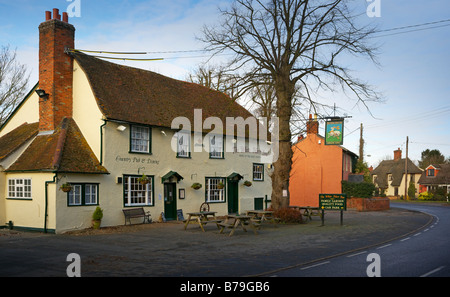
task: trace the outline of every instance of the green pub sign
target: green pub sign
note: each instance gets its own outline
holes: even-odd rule
[[[346,210],[346,198],[347,198],[346,194],[319,194],[319,209],[324,210]]]

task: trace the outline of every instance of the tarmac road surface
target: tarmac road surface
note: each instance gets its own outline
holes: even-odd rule
[[[402,277],[450,277],[450,271],[450,210],[449,206],[422,205],[399,203],[394,203],[390,206],[423,212],[433,216],[432,224],[407,236],[366,249],[360,250],[337,257],[329,258],[305,265],[274,273],[272,276],[284,276],[333,277],[360,277],[369,276]]]
[[[440,248],[448,244],[448,240],[438,235],[449,226],[449,219],[443,210],[433,208],[429,214],[392,207],[389,211],[361,212],[349,210],[344,213],[344,225],[340,225],[339,212],[326,212],[325,226],[320,227],[321,223],[318,217],[305,224],[287,225],[263,225],[256,236],[253,232],[236,231],[232,237],[220,233],[214,224],[207,224],[203,233],[197,225],[189,225],[185,231],[181,222],[157,223],[109,228],[103,228],[98,231],[79,232],[59,235],[0,230],[0,276],[36,276],[43,277],[50,276],[65,277],[72,262],[66,258],[73,253],[79,256],[81,277],[102,276],[129,276],[202,277],[206,276],[221,277],[296,275],[299,271],[309,276],[316,274],[315,269],[301,269],[312,264],[335,276],[340,269],[353,275],[364,276],[369,263],[365,261],[368,252],[376,251],[381,256],[381,275],[420,275],[437,270],[430,275],[448,275],[449,258],[439,253],[433,261],[422,259],[423,255],[418,249]],[[358,253],[366,250],[366,254],[356,255],[348,259],[362,261],[362,267],[338,266],[332,270],[330,263],[322,264],[317,260],[332,261],[327,259],[338,254]],[[416,262],[417,266],[404,269],[391,263],[400,256]],[[392,244],[382,249],[376,249],[385,244]]]

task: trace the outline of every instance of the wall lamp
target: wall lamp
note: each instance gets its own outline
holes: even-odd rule
[[[121,125],[116,128],[116,129],[121,132],[125,131],[126,129],[126,127],[122,125]]]
[[[35,91],[39,97],[45,100],[47,100],[49,96],[49,94],[45,92],[45,91],[41,89],[38,89]]]

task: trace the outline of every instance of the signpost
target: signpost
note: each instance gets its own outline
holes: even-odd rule
[[[340,222],[342,226],[343,224],[343,211],[346,210],[346,206],[347,196],[346,194],[319,194],[319,208],[322,212],[322,227],[324,224],[324,211],[327,210],[339,210],[340,212]]]

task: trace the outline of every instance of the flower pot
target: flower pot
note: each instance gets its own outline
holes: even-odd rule
[[[93,229],[99,229],[101,224],[101,220],[92,220],[92,225]]]

